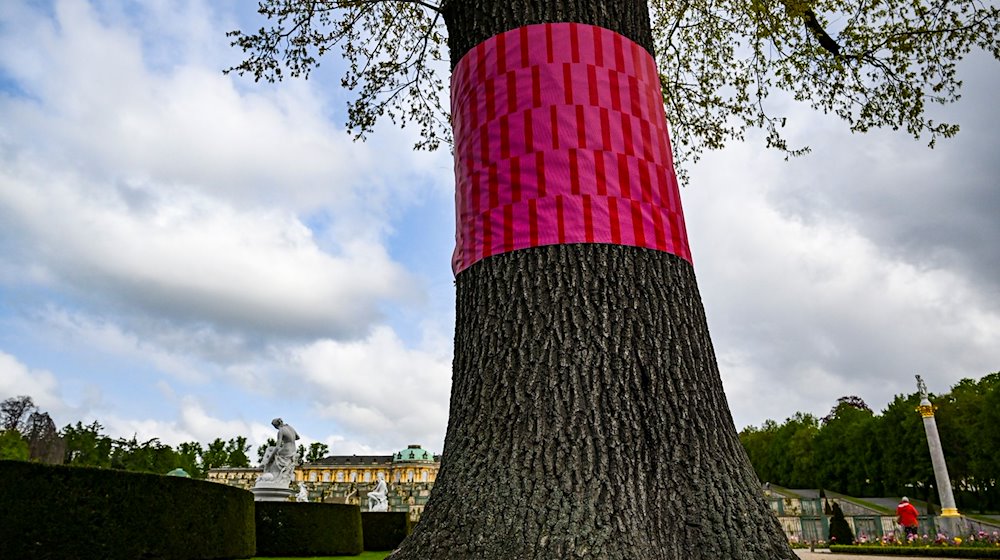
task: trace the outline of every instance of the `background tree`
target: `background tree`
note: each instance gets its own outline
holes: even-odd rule
[[[0,456],[12,459],[28,459],[53,464],[63,463],[65,445],[59,435],[49,414],[38,409],[31,397],[23,395],[6,399],[0,403],[0,431],[3,435],[3,446],[5,450],[0,452]],[[23,457],[25,445],[27,449],[27,457]]]
[[[875,429],[876,421],[871,410],[859,396],[840,397],[829,414],[823,420],[815,441],[817,470],[814,476],[825,485],[851,495],[860,496],[881,495],[882,474],[881,455]]]
[[[932,467],[921,418],[915,410],[921,397],[916,393],[898,396],[878,415],[856,397],[842,397],[819,425],[811,445],[816,484],[850,495],[861,496],[907,496],[932,501],[937,500]],[[1000,457],[996,450],[1000,437],[994,428],[1000,419],[1000,374],[992,373],[979,380],[962,379],[946,393],[930,396],[938,408],[936,414],[957,504],[962,511],[991,513],[1000,510],[1000,489],[994,474],[1000,470]],[[798,413],[780,425],[772,420],[765,421],[761,427],[748,426],[739,435],[760,478],[785,486],[798,487],[802,480],[794,474],[792,440],[803,428],[803,420],[810,415]]]
[[[61,434],[66,444],[65,463],[71,465],[110,468],[111,462],[112,440],[107,436],[102,434],[103,426],[96,421],[86,426],[78,421],[75,425],[69,424],[62,429]]]
[[[791,469],[789,477],[790,484],[798,488],[811,488],[817,486],[814,446],[819,429],[813,416],[805,415],[789,438],[788,457],[791,463]]]
[[[306,455],[305,453],[305,458],[306,462],[311,462],[318,461],[326,457],[329,452],[329,447],[327,444],[320,442],[312,442],[309,447]]]
[[[226,445],[225,450],[227,455],[226,466],[237,468],[246,468],[250,466],[249,459],[246,453],[252,447],[247,442],[247,438],[243,436],[237,436],[229,440]]]
[[[842,509],[839,503],[833,501],[832,508],[832,517],[830,521],[828,540],[831,544],[846,545],[851,545],[854,541],[854,535],[845,517]]]
[[[799,412],[780,425],[770,420],[765,422],[761,429],[749,427],[740,432],[739,437],[760,480],[792,488],[813,488],[817,486],[814,444],[819,428],[819,422],[814,415]]]
[[[120,438],[113,441],[111,456],[111,468],[124,470],[164,474],[173,468],[176,463],[173,451],[170,447],[163,444],[156,437],[142,442],[138,441],[137,436],[133,435],[130,439]]]
[[[978,420],[969,428],[976,430],[979,444],[975,448],[974,458],[970,463],[970,469],[976,481],[976,492],[980,497],[980,509],[1000,513],[1000,480],[995,476],[1000,470],[1000,431],[995,428],[1000,425],[1000,371],[986,377],[979,385],[984,392],[981,411]]]
[[[0,402],[0,427],[4,430],[13,430],[22,434],[26,431],[27,422],[31,414],[37,409],[31,397],[22,395],[8,398]]]
[[[179,468],[183,468],[186,472],[194,478],[205,478],[207,472],[199,462],[199,458],[203,451],[201,444],[198,442],[183,442],[177,446],[176,450],[177,456],[177,464]]]
[[[974,504],[977,510],[1000,510],[1000,503],[997,499],[997,488],[996,473],[1000,464],[996,459],[996,445],[1000,444],[994,422],[999,419],[1000,401],[997,397],[1000,390],[1000,375],[993,373],[978,380],[964,379],[951,388],[948,394],[935,397],[934,403],[938,408],[936,417],[948,467],[955,488],[956,500],[966,506]]]
[[[457,275],[456,338],[450,417],[439,478],[421,523],[392,558],[550,558],[571,556],[609,558],[794,558],[778,525],[761,498],[759,484],[741,448],[727,407],[691,264],[676,255],[621,245],[550,245],[501,254],[479,261]],[[810,2],[653,2],[653,27],[648,6],[643,0],[599,2],[593,0],[527,1],[267,1],[260,3],[260,12],[275,22],[255,34],[231,33],[248,58],[232,69],[269,80],[307,74],[325,52],[338,44],[349,65],[343,84],[360,92],[349,108],[349,125],[363,137],[381,116],[417,122],[427,148],[447,137],[447,121],[439,102],[440,79],[433,71],[445,38],[437,24],[444,22],[452,68],[474,46],[500,33],[534,23],[579,22],[609,29],[660,55],[661,79],[680,161],[703,147],[719,147],[752,125],[767,129],[769,145],[795,153],[780,136],[781,122],[762,109],[771,88],[781,89],[845,119],[854,131],[888,125],[935,138],[955,133],[955,126],[934,124],[924,116],[925,101],[949,102],[957,95],[954,62],[976,45],[997,54],[998,9],[968,2],[932,4],[909,0],[869,3],[825,2],[822,13]],[[828,19],[846,22],[831,35],[824,25]]]
[[[29,445],[30,459],[49,464],[63,464],[66,444],[59,435],[54,422],[48,413],[35,411],[29,416],[24,435]]]
[[[921,397],[916,393],[908,395],[897,395],[882,413],[877,432],[883,451],[882,466],[886,489],[889,493],[927,499],[930,486],[934,479],[933,470],[921,416],[915,412]]]
[[[226,449],[227,443],[220,438],[216,438],[205,447],[201,454],[201,467],[206,473],[209,469],[227,466],[229,458],[229,453]]]
[[[852,409],[868,413],[868,415],[872,415],[873,411],[862,398],[855,395],[839,397],[837,403],[831,410],[829,414],[822,419],[822,423],[826,424],[836,419],[842,415],[843,411]]]
[[[749,426],[740,431],[738,436],[759,479],[764,482],[772,482],[781,485],[787,484],[783,471],[779,473],[771,458],[771,451],[776,447],[774,440],[778,425],[775,421],[769,419],[764,422],[760,428]]]
[[[265,453],[269,447],[277,445],[277,441],[273,437],[269,437],[265,443],[257,447],[257,463],[259,464],[263,463]]]
[[[5,429],[0,431],[0,460],[16,460],[27,461],[30,457],[30,451],[27,443],[18,431]]]

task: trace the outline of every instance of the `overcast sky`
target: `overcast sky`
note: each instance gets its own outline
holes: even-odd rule
[[[0,14],[0,398],[27,394],[60,425],[97,420],[115,437],[159,438],[170,444],[246,435],[256,446],[274,433],[269,420],[279,415],[295,426],[306,443],[323,440],[336,454],[387,453],[415,442],[440,453],[447,420],[455,305],[450,262],[453,241],[453,173],[449,154],[412,152],[413,133],[382,125],[368,143],[353,143],[343,127],[347,93],[338,88],[337,60],[329,59],[314,79],[270,86],[220,72],[240,59],[223,34],[229,29],[260,27],[252,3],[236,1],[6,2]],[[962,124],[962,132],[933,150],[896,132],[850,135],[843,124],[793,105],[784,106],[794,142],[810,144],[813,154],[788,162],[755,139],[709,155],[691,171],[691,185],[682,192],[698,278],[734,419],[739,428],[803,411],[823,416],[842,395],[858,395],[880,410],[897,394],[915,392],[914,373],[923,374],[932,392],[943,392],[960,379],[1000,371],[1000,109],[1000,63],[977,55],[961,66],[965,98],[935,114]]]

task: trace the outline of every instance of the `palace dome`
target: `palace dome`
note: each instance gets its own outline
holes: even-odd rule
[[[433,453],[425,450],[418,444],[410,444],[407,448],[397,452],[393,456],[393,463],[406,462],[411,462],[432,463],[435,459]]]

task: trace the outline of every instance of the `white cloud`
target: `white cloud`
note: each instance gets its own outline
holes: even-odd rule
[[[176,403],[178,407],[176,420],[162,420],[123,418],[114,414],[98,419],[106,428],[105,433],[113,437],[131,438],[134,434],[140,441],[156,438],[167,445],[176,445],[183,442],[194,441],[206,444],[217,438],[225,440],[241,436],[245,437],[252,446],[249,456],[253,462],[256,447],[274,435],[275,430],[269,424],[261,422],[251,422],[240,419],[221,419],[207,412],[198,398],[189,395],[182,398]]]
[[[944,268],[875,242],[845,214],[802,213],[799,208],[781,205],[775,186],[785,164],[745,149],[727,149],[725,165],[710,158],[697,170],[703,185],[684,192],[696,267],[724,380],[737,424],[758,423],[767,418],[781,419],[797,411],[825,413],[840,395],[858,394],[876,408],[889,402],[894,394],[914,391],[913,374],[921,373],[942,392],[961,377],[978,377],[997,368],[996,338],[1000,332],[1000,316],[985,293],[958,271]],[[871,209],[869,217],[878,216],[878,209]]]
[[[271,348],[264,362],[240,365],[202,390],[208,392],[201,396],[189,393],[181,397],[181,388],[163,380],[152,384],[163,403],[150,413],[157,417],[124,416],[107,407],[85,414],[101,422],[112,437],[130,437],[136,433],[140,440],[155,437],[170,445],[193,440],[205,443],[219,437],[247,436],[254,450],[275,432],[267,423],[272,416],[280,416],[297,428],[304,446],[319,440],[329,445],[331,454],[387,454],[414,442],[440,453],[446,428],[450,380],[450,347],[441,336],[431,332],[417,348],[407,347],[389,327],[380,326],[362,341],[342,342],[326,339],[299,346],[286,345]],[[178,386],[189,382],[184,379],[177,379]]]
[[[30,396],[35,404],[43,412],[52,412],[66,409],[65,405],[59,394],[59,384],[54,374],[48,371],[30,368],[21,362],[14,356],[0,350],[0,400],[20,396]]]
[[[56,22],[37,13],[19,20],[3,38],[3,65],[27,95],[10,99],[0,106],[8,131],[24,131],[16,140],[47,161],[62,165],[71,165],[101,175],[110,174],[138,182],[190,185],[236,198],[245,198],[249,193],[268,200],[280,192],[283,200],[306,206],[342,199],[372,162],[368,147],[354,143],[324,118],[326,107],[309,83],[293,83],[271,90],[237,92],[232,78],[224,77],[219,69],[182,60],[167,68],[149,68],[141,30],[106,24],[88,3],[63,1],[56,3]],[[226,39],[220,34],[215,41],[225,45]],[[29,50],[14,47],[27,44],[34,46]]]
[[[149,363],[159,371],[188,382],[203,382],[207,379],[205,374],[200,371],[189,356],[169,351],[164,348],[168,344],[157,344],[163,340],[145,339],[134,333],[123,330],[118,324],[96,317],[70,312],[64,309],[51,307],[44,310],[32,327],[45,330],[44,336],[52,343],[67,345],[74,345],[135,363]]]
[[[118,312],[135,311],[186,321],[287,335],[358,336],[378,317],[381,302],[414,299],[422,287],[392,259],[383,243],[390,217],[421,196],[412,167],[434,176],[440,172],[410,155],[403,134],[384,135],[379,146],[357,144],[329,122],[327,102],[310,83],[295,81],[278,88],[236,89],[234,80],[201,61],[180,59],[165,67],[153,66],[160,42],[185,44],[186,36],[165,36],[128,26],[138,20],[163,34],[154,14],[167,9],[160,3],[136,16],[119,13],[113,5],[98,10],[85,2],[67,0],[55,4],[55,19],[16,4],[6,33],[0,36],[0,62],[24,94],[0,98],[0,221],[10,258],[0,270],[3,281],[52,286],[116,306]],[[191,41],[204,43],[211,32],[196,24]],[[180,11],[198,14],[205,8],[190,2]],[[31,43],[34,47],[25,57],[13,46]],[[175,22],[166,28],[184,34],[185,27]],[[320,226],[309,222],[312,214],[323,216]],[[227,44],[220,31],[215,42]]]
[[[301,348],[296,352],[295,359],[303,374],[303,381],[315,388],[311,398],[320,415],[334,420],[342,429],[346,438],[365,442],[374,448],[389,450],[411,443],[420,443],[430,449],[440,450],[446,425],[450,383],[450,348],[444,352],[435,341],[422,348],[407,348],[393,331],[386,327],[378,327],[365,340],[350,342],[323,340]]]
[[[378,447],[372,446],[370,441],[366,440],[361,441],[350,439],[337,435],[332,435],[323,439],[322,443],[328,444],[328,455],[386,455],[394,453],[400,450],[403,446],[399,446],[400,449],[389,447]]]
[[[0,171],[0,214],[6,218],[8,233],[19,238],[26,266],[47,269],[48,275],[66,288],[154,312],[194,321],[205,321],[226,327],[246,326],[292,334],[323,332],[336,337],[361,332],[377,317],[379,300],[406,298],[413,283],[380,245],[350,239],[341,246],[341,255],[330,255],[319,248],[310,230],[285,211],[262,209],[241,211],[192,191],[176,191],[167,196],[150,190],[136,193],[144,199],[140,208],[130,207],[127,197],[108,191],[99,200],[85,195],[74,184],[36,168],[29,171]]]
[[[276,205],[298,211],[331,209],[337,218],[350,221],[353,236],[374,235],[386,228],[385,213],[415,195],[414,176],[441,176],[439,163],[448,157],[428,158],[412,152],[413,134],[390,130],[368,143],[357,143],[329,117],[338,110],[314,81],[291,80],[277,87],[255,86],[250,78],[222,75],[221,69],[239,58],[220,28],[205,29],[206,21],[220,17],[191,2],[181,11],[201,18],[197,25],[158,15],[163,6],[138,9],[136,16],[117,15],[114,3],[97,9],[84,1],[56,1],[55,21],[42,12],[15,6],[0,41],[0,64],[22,93],[0,100],[0,120],[6,124],[0,135],[34,160],[44,161],[46,167],[73,168],[78,174],[98,180],[85,188],[105,189],[105,181],[162,188],[187,187],[222,198],[235,205]],[[162,50],[176,48],[184,53],[171,52],[170,64],[156,64]],[[218,58],[207,60],[194,55],[194,45]]]

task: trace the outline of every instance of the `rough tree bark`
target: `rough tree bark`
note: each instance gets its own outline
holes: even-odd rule
[[[762,498],[760,485],[740,444],[724,394],[691,264],[672,254],[635,247],[599,244],[541,246],[485,258],[457,275],[457,317],[450,416],[440,472],[422,520],[391,559],[529,559],[586,558],[603,559],[768,560],[795,559],[776,520]],[[454,0],[444,4],[453,67],[471,47],[496,34],[531,23],[576,22],[601,26],[623,34],[652,52],[646,0],[557,0]]]

